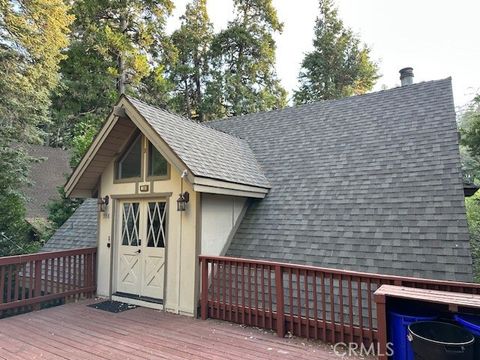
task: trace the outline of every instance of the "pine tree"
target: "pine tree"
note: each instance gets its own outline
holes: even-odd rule
[[[480,94],[475,96],[464,113],[462,115],[460,119],[460,129],[462,136],[462,145],[466,146],[471,154],[473,156],[480,160]]]
[[[170,71],[170,79],[175,87],[173,91],[174,96],[171,103],[174,110],[187,116],[187,117],[201,121],[205,121],[205,115],[204,94],[206,85],[209,80],[209,51],[213,36],[213,26],[208,16],[206,0],[194,0],[187,6],[185,14],[181,18],[182,22],[181,27],[172,34],[172,42],[177,51],[177,58]]]
[[[48,109],[50,104],[49,95],[58,83],[58,63],[65,57],[61,53],[61,49],[65,48],[68,43],[67,35],[69,31],[69,26],[73,18],[67,14],[68,8],[61,0],[40,0],[26,1],[0,0],[0,94],[0,128],[5,131],[12,130],[8,137],[15,137],[15,141],[38,141],[42,135],[40,130],[48,121]]]
[[[173,8],[173,2],[169,0],[155,0],[151,1],[131,0],[110,1],[104,0],[79,0],[74,3],[73,10],[74,18],[72,43],[67,52],[68,58],[61,63],[62,84],[54,100],[55,125],[49,130],[52,134],[51,145],[69,147],[77,136],[83,137],[88,133],[98,129],[120,93],[129,93],[141,97],[147,96],[162,87],[165,81],[163,72],[157,70],[163,68],[171,47],[164,30],[166,20]],[[163,98],[156,95],[153,99],[158,101]]]
[[[350,29],[346,27],[338,16],[338,12],[334,5],[333,0],[319,0],[320,16],[316,19],[315,36],[313,42],[314,48],[312,52],[307,53],[302,63],[302,67],[299,76],[300,87],[294,94],[294,99],[297,104],[321,100],[336,99],[357,94],[361,94],[371,90],[379,76],[377,64],[370,59],[370,49],[360,42],[359,38]]]
[[[207,84],[205,103],[209,118],[239,115],[254,112],[284,107],[286,103],[286,92],[282,87],[277,77],[274,69],[276,44],[273,38],[273,33],[281,33],[283,25],[279,20],[271,0],[234,0],[235,12],[235,19],[229,23],[227,28],[213,38],[211,53],[212,59],[212,81]]]
[[[60,0],[38,0],[26,1],[0,0],[0,179],[0,208],[4,209],[0,218],[0,256],[28,252],[31,247],[27,240],[25,217],[25,201],[22,189],[27,185],[29,167],[33,159],[28,156],[23,145],[29,142],[40,142],[44,134],[42,130],[46,128],[49,121],[50,92],[55,88],[58,82],[58,63],[64,57],[60,51],[68,45],[67,35],[72,18],[68,13],[68,7]]]
[[[459,116],[459,125],[461,136],[461,142],[460,151],[464,178],[464,182],[474,183],[478,184],[480,181],[480,94],[478,94],[469,105],[467,109]],[[473,262],[473,269],[475,281],[480,281],[480,195],[478,191],[474,196],[466,198],[465,201],[470,238],[470,242]]]
[[[106,1],[88,0],[82,0],[75,3],[74,12],[76,17],[75,28],[75,36],[83,42],[89,41],[102,60],[109,65],[108,69],[110,74],[116,77],[116,87],[119,93],[125,93],[129,85],[134,87],[152,71],[152,64],[160,60],[162,52],[162,42],[167,40],[164,31],[166,19],[173,9],[173,2],[169,0],[154,0],[150,1],[134,0]]]
[[[59,147],[70,147],[76,135],[82,136],[86,135],[86,128],[92,128],[94,133],[105,118],[111,105],[118,97],[115,77],[109,73],[109,63],[98,56],[93,41],[86,40],[84,41],[75,40],[71,45],[66,53],[68,58],[61,63],[61,69],[62,79],[60,85],[56,90],[52,99],[52,124],[49,128],[49,145]]]

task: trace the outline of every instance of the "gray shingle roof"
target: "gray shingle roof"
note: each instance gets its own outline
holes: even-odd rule
[[[53,235],[41,249],[42,252],[66,250],[81,248],[96,247],[97,245],[97,199],[86,199],[77,209],[72,215]]]
[[[235,183],[267,188],[271,187],[247,142],[238,138],[213,129],[164,110],[151,106],[131,97],[127,97],[145,119],[196,176],[211,178]]]
[[[69,163],[69,153],[63,149],[37,145],[28,145],[27,151],[30,156],[42,159],[42,161],[32,164],[30,171],[29,178],[33,185],[25,188],[27,219],[41,218],[46,219],[48,215],[47,205],[51,200],[59,198],[58,188],[64,184],[66,176],[70,174],[71,170]]]
[[[472,277],[470,249],[465,212],[456,123],[450,79],[422,83],[335,101],[319,102],[282,110],[248,115],[209,123],[210,127],[246,139],[273,186],[265,199],[252,202],[226,254],[234,256],[270,259],[371,272],[469,281]]]

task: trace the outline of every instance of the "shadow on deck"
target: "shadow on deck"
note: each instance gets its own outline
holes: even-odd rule
[[[95,300],[86,300],[78,302],[16,316],[0,320],[0,359],[174,359],[340,359],[328,345],[302,339],[281,339],[271,332],[215,320],[204,321],[145,308],[138,308],[115,314],[86,306]]]

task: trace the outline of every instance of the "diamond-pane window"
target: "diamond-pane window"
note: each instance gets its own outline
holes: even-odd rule
[[[123,204],[123,208],[122,213],[123,213],[122,232],[122,245],[131,246],[139,246],[139,202],[131,203],[127,202]]]
[[[166,232],[166,202],[149,202],[148,205],[147,235],[147,247],[165,248]]]

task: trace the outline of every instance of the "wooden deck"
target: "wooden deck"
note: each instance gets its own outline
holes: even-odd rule
[[[310,359],[331,360],[340,358],[334,354],[331,346],[303,339],[291,338],[280,339],[272,332],[214,320],[204,321],[144,308],[138,308],[115,314],[87,307],[93,300],[87,300],[7,318],[0,320],[0,359],[165,359]]]

